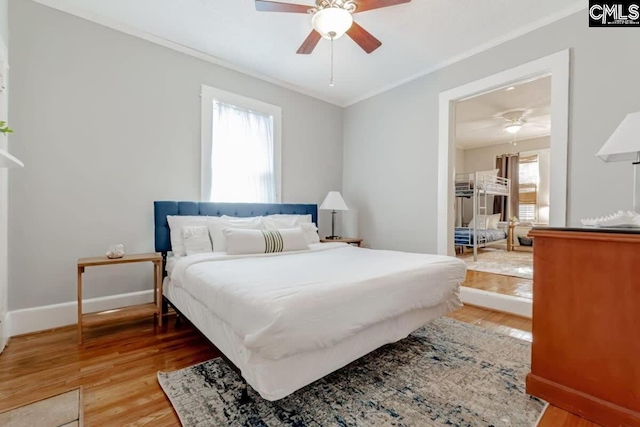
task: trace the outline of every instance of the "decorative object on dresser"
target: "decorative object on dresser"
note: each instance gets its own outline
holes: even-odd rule
[[[634,166],[634,180],[633,209],[640,214],[640,183],[637,182],[640,178],[640,171],[638,170],[640,163],[640,111],[628,115],[610,137],[596,156],[606,162],[631,162]]]
[[[337,211],[348,211],[349,209],[341,195],[338,191],[332,191],[328,193],[328,194],[319,209],[322,210],[330,210],[332,214],[332,231],[331,236],[327,236],[326,239],[337,240],[335,239],[340,239],[340,236],[336,236],[335,231],[335,220]]]
[[[531,371],[527,378],[527,392],[554,405],[604,426],[640,427],[640,342],[637,338],[640,321],[640,279],[636,272],[640,261],[640,231],[636,229],[534,228],[530,235],[535,237],[533,311],[533,337]]]
[[[103,324],[151,315],[157,315],[158,325],[162,326],[161,304],[162,300],[162,277],[163,259],[161,255],[156,253],[128,255],[115,259],[104,257],[84,258],[78,259],[77,268],[77,288],[78,344],[83,344],[83,326]],[[141,262],[152,262],[154,266],[154,302],[146,304],[126,307],[97,313],[83,314],[82,309],[82,276],[86,267],[107,266],[120,264],[139,263]]]
[[[339,242],[351,244],[356,246],[361,247],[363,239],[357,238],[338,238],[334,239],[329,238],[325,239],[321,239],[320,242],[322,243]]]
[[[581,220],[583,226],[590,227],[621,228],[636,228],[640,227],[640,214],[633,212],[628,212],[620,211],[615,214],[597,218],[585,219]]]

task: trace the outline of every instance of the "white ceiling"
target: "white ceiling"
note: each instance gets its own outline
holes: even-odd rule
[[[411,79],[486,47],[491,46],[579,10],[584,6],[580,0],[414,0],[410,3],[356,14],[355,20],[384,43],[380,49],[368,55],[346,36],[336,42],[336,83],[333,88],[328,85],[329,73],[330,43],[323,39],[311,55],[297,55],[296,51],[311,30],[311,17],[303,14],[256,12],[253,0],[35,0],[41,3],[104,23],[112,22],[165,39],[210,55],[246,70],[284,83],[311,95],[345,106]],[[312,4],[313,0],[288,0],[298,4]]]
[[[456,106],[456,147],[464,149],[475,148],[512,142],[515,136],[505,131],[505,126],[510,122],[502,116],[510,116],[516,118],[522,117],[524,123],[517,135],[517,140],[523,140],[542,137],[550,135],[551,123],[550,111],[551,93],[551,77],[545,77],[508,88],[497,90],[460,102]]]

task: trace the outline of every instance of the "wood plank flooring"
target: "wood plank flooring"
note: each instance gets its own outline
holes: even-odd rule
[[[0,358],[0,411],[83,386],[85,418],[85,426],[180,426],[177,417],[157,382],[157,370],[170,371],[183,368],[219,356],[212,347],[187,321],[178,329],[171,316],[162,328],[155,327],[152,319],[127,322],[119,325],[86,328],[84,345],[77,346],[75,326],[13,338]],[[452,318],[531,341],[531,320],[468,306],[450,315]],[[539,427],[596,427],[596,425],[556,408],[549,408]]]
[[[498,293],[505,295],[516,296],[531,299],[533,298],[533,281],[529,279],[506,276],[483,272],[468,270],[466,280],[463,286]]]

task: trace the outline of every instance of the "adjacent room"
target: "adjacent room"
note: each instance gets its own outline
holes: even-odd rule
[[[21,427],[101,426],[600,427],[640,426],[640,345],[636,339],[640,313],[640,101],[635,88],[640,69],[640,4],[636,1],[532,0],[508,1],[379,0],[0,0],[0,426]]]
[[[454,237],[458,256],[466,262],[471,274],[463,285],[507,295],[532,299],[533,284],[533,238],[528,236],[533,226],[549,226],[550,194],[551,77],[547,76],[513,85],[456,103],[455,210],[456,219]],[[522,280],[506,279],[495,275],[515,277]]]

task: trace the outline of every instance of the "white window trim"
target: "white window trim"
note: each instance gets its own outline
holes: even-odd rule
[[[274,167],[276,183],[276,200],[278,204],[282,201],[281,180],[282,111],[281,107],[205,85],[202,85],[201,92],[201,176],[200,196],[201,201],[208,201],[211,185],[211,164],[209,160],[211,156],[213,105],[213,100],[272,116],[274,121],[274,157],[275,163]]]

